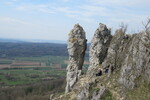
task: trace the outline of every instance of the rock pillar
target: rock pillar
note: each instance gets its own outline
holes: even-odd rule
[[[67,77],[66,81],[67,81],[66,89],[66,93],[70,91],[70,89],[71,91],[74,85],[77,81],[78,80],[80,75],[81,75],[82,68],[84,60],[84,57],[87,43],[86,45],[86,40],[87,42],[86,38],[85,33],[83,29],[79,24],[75,24],[74,28],[73,28],[69,34],[68,45],[67,49],[68,47],[69,58],[69,62],[67,68],[67,74],[66,78]]]
[[[96,75],[100,76],[101,74],[102,76],[102,72],[103,70],[100,66],[104,60],[107,55],[107,52],[111,39],[112,36],[110,31],[107,27],[107,26],[101,23],[100,22],[99,26],[95,32],[94,36],[91,42],[89,54],[89,58],[90,64],[87,74],[91,76]]]

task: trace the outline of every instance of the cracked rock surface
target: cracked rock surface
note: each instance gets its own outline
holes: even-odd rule
[[[89,68],[87,74],[91,76],[95,75],[95,71],[99,71],[99,70],[103,71],[102,70],[101,68],[97,69],[97,67],[100,67],[100,63],[101,65],[104,60],[107,54],[107,52],[111,39],[112,36],[110,31],[107,27],[107,26],[101,23],[100,22],[99,26],[95,32],[94,36],[91,42],[89,54],[89,61],[90,63]]]
[[[86,39],[85,32],[83,28],[78,24],[75,24],[74,27],[69,34],[68,45],[67,49],[68,47],[69,58],[69,63],[67,67],[67,74],[66,78],[67,77],[66,81],[67,81],[66,89],[66,93],[70,91],[73,87],[74,85],[78,80],[80,75],[81,75],[83,63],[84,61],[84,57],[87,44],[86,43],[87,40]]]

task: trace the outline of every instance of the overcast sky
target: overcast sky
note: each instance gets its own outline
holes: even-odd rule
[[[128,25],[128,33],[138,32],[138,31],[142,30],[142,21],[143,21],[148,17],[150,17],[150,0],[0,0],[0,38],[31,39],[55,40],[67,40],[68,36],[68,34],[75,24],[78,23],[83,27],[86,33],[88,41],[90,41],[94,33],[100,22],[105,24],[114,31],[115,29],[119,28],[120,23],[123,22]]]

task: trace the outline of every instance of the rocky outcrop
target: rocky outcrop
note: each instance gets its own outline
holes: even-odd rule
[[[87,77],[88,77],[89,77],[89,78],[87,78],[88,81],[89,82],[85,82],[79,91],[77,95],[77,100],[97,100],[101,99],[104,94],[106,90],[105,86],[101,86],[101,85],[97,87],[95,87],[94,88],[95,82],[96,84],[95,79],[91,79],[90,77],[91,77],[96,76],[101,76],[103,72],[103,70],[100,65],[101,65],[101,64],[104,60],[107,54],[107,52],[111,39],[112,35],[111,37],[110,31],[107,27],[107,26],[101,23],[100,22],[99,26],[95,32],[94,36],[91,42],[90,49],[90,66],[87,73]]]
[[[85,32],[82,27],[78,24],[76,24],[69,34],[68,45],[69,58],[69,63],[67,67],[67,76],[66,76],[67,78],[66,93],[70,91],[70,89],[71,91],[74,85],[78,80],[80,75],[81,75],[82,68],[84,60],[84,58],[86,47],[86,41],[87,41],[86,39]]]
[[[119,79],[119,83],[124,85],[127,88],[133,89],[137,84],[136,82],[137,78],[142,77],[144,82],[145,79],[150,82],[150,78],[148,78],[150,75],[150,47],[148,47],[150,44],[150,38],[148,34],[150,33],[146,33],[144,32],[142,33],[133,35],[131,38],[132,38],[132,41],[129,43],[132,45],[127,45],[129,46],[125,49],[129,52],[126,52],[125,58],[123,62],[122,63],[121,70],[120,74],[121,74]]]
[[[89,78],[91,79],[85,78],[86,80],[85,81],[80,88],[80,89],[77,93],[77,100],[101,100],[103,96],[104,96],[107,91],[108,90],[104,87],[106,86],[97,85],[96,87],[96,81],[97,80],[93,79]]]
[[[115,68],[120,67],[122,66],[122,62],[123,62],[125,56],[123,55],[126,54],[122,52],[126,51],[126,47],[130,45],[129,43],[130,41],[129,37],[131,36],[125,35],[125,34],[123,30],[122,29],[118,29],[115,33],[114,36],[113,36],[109,46],[105,60],[103,61],[101,67],[102,65],[102,67],[105,71],[106,72],[107,72],[109,76]]]
[[[103,73],[103,69],[100,66],[104,60],[107,54],[107,52],[112,36],[110,31],[111,30],[107,28],[107,26],[101,23],[100,22],[99,26],[95,32],[94,36],[91,42],[89,55],[89,59],[90,63],[89,68],[87,74],[91,76],[96,75],[101,75]]]
[[[97,29],[91,42],[90,50],[90,54],[89,58],[90,62],[89,68],[86,74],[81,76],[81,72],[82,66],[81,67],[79,63],[73,63],[75,62],[79,62],[79,60],[82,61],[82,65],[83,65],[83,59],[81,59],[78,54],[82,55],[80,54],[84,52],[80,52],[79,54],[78,50],[81,51],[83,50],[85,53],[85,46],[79,46],[77,42],[77,46],[68,46],[70,58],[70,63],[67,68],[68,72],[67,73],[67,89],[72,91],[60,97],[62,98],[56,99],[57,100],[93,100],[146,100],[150,100],[150,90],[149,92],[150,84],[150,32],[148,31],[144,31],[137,34],[125,34],[125,32],[122,28],[117,30],[113,36],[110,34],[110,30],[104,24],[100,24],[99,28]],[[83,39],[83,41],[86,41],[84,37],[84,39],[79,38],[75,38],[76,41],[79,41]],[[72,45],[75,45],[76,42],[68,42]],[[73,33],[76,28],[74,28],[71,32],[72,35]],[[69,41],[71,41],[75,39],[69,38]],[[75,58],[79,58],[77,59],[75,61]],[[83,45],[85,42],[82,42]],[[78,48],[82,47],[82,49]],[[82,27],[81,30],[83,30]],[[70,37],[72,36],[71,34]],[[79,78],[80,75],[80,79]]]

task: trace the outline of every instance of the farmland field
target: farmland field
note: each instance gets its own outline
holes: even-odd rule
[[[18,98],[20,98],[20,100],[26,99],[36,99],[32,97],[34,96],[34,94],[36,98],[37,96],[36,100],[39,98],[43,99],[44,98],[49,98],[49,92],[53,91],[54,88],[56,92],[58,86],[60,92],[64,91],[64,86],[65,85],[61,84],[65,82],[66,71],[65,69],[67,65],[63,61],[68,59],[67,57],[49,56],[45,56],[41,57],[16,57],[9,59],[11,58],[1,58],[0,61],[0,100],[15,100]],[[18,94],[17,90],[19,90],[21,94]],[[60,84],[62,85],[57,85]],[[9,95],[8,93],[9,91]]]
[[[62,56],[44,56],[40,57],[21,57],[5,58],[1,58],[0,61],[0,100],[25,100],[31,100],[29,99],[37,100],[48,99],[50,94],[57,91],[59,93],[65,92],[64,91],[65,87],[65,83],[66,69],[68,62],[68,57]],[[84,72],[87,68],[89,63],[86,61],[84,67],[85,65]],[[16,91],[20,91],[19,95],[18,92]],[[9,98],[8,95],[8,91],[9,93]],[[21,94],[22,96],[22,97],[20,96]]]
[[[67,68],[68,60],[67,45],[65,44],[59,44],[39,43],[0,43],[1,48],[0,51],[0,100],[49,100],[49,98],[50,94],[57,93],[63,93],[65,88],[66,66]],[[88,57],[86,56],[84,65],[83,70],[85,73],[87,69],[89,64],[88,59]]]
[[[18,57],[11,59],[0,59],[0,84],[3,85],[14,85],[27,84],[35,82],[44,80],[45,79],[50,79],[58,77],[65,77],[65,69],[66,67],[64,62],[67,58],[67,57],[49,56],[45,57]],[[61,67],[62,66],[64,67]]]

